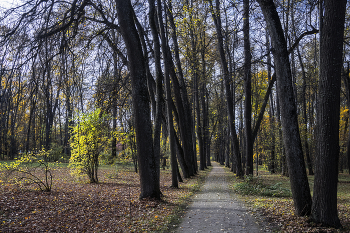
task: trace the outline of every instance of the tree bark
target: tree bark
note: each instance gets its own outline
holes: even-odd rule
[[[155,114],[154,135],[153,142],[155,157],[159,159],[156,161],[160,161],[160,140],[161,131],[162,111],[163,85],[162,87],[163,76],[161,68],[160,53],[160,44],[158,36],[156,22],[157,16],[157,12],[155,6],[155,0],[149,0],[149,18],[152,35],[154,44],[153,51],[155,63],[156,77],[156,99]],[[158,172],[158,180],[160,176],[160,171],[156,171]]]
[[[313,201],[311,218],[315,222],[328,226],[339,228],[341,226],[337,210],[337,193],[338,173],[339,151],[339,130],[340,98],[341,74],[342,63],[343,39],[346,4],[346,0],[324,0],[324,14],[323,29],[320,36],[320,73],[318,91],[317,113],[318,137],[316,159]]]
[[[299,49],[299,47],[297,47],[297,52],[301,68],[302,72],[303,83],[302,86],[302,105],[303,107],[302,112],[304,127],[304,141],[305,155],[307,163],[309,174],[310,175],[314,175],[312,164],[312,161],[310,156],[310,152],[308,138],[307,134],[308,134],[307,128],[308,122],[307,115],[306,92],[306,74],[304,66],[301,55]]]
[[[273,0],[257,0],[260,6],[264,15],[271,37],[277,80],[277,91],[279,95],[279,100],[281,115],[281,119],[283,134],[283,139],[286,151],[286,156],[289,172],[296,215],[302,216],[310,214],[311,208],[311,195],[304,162],[297,117],[297,110],[293,91],[291,71],[287,48],[287,44],[283,34],[282,26]]]
[[[343,76],[344,81],[347,95],[347,107],[350,108],[350,80],[349,76],[350,72],[349,63],[348,61],[348,65],[346,74],[344,75]],[[350,175],[350,124],[348,124],[348,132],[347,149],[346,154],[348,165],[348,172]]]
[[[167,114],[168,128],[170,145],[171,159],[172,182],[172,187],[177,188],[178,188],[178,166],[176,156],[175,134],[173,123],[173,119],[171,103],[172,101],[171,95],[170,80],[169,73],[168,75],[165,71],[165,75],[166,95],[167,99],[166,103],[167,109]]]
[[[197,128],[196,126],[197,131],[198,145],[199,151],[200,163],[199,170],[204,170],[205,165],[204,150],[202,133],[201,118],[200,109],[199,96],[199,92],[198,75],[195,74],[194,77],[194,86],[195,104],[195,108],[197,123]]]
[[[181,96],[182,105],[185,113],[183,117],[184,119],[184,123],[186,130],[185,132],[182,132],[182,138],[185,155],[186,160],[188,165],[189,173],[192,177],[196,173],[197,167],[197,161],[195,151],[195,141],[194,122],[192,119],[193,115],[191,111],[191,107],[189,102],[188,95],[184,78],[180,59],[178,42],[175,25],[172,13],[172,6],[170,1],[167,15],[169,19],[169,23],[172,29],[172,38],[174,45],[174,55],[178,80],[172,80],[178,82],[179,92]]]
[[[249,0],[243,0],[243,23],[244,45],[244,91],[245,95],[244,110],[245,135],[245,143],[246,171],[245,175],[253,175],[253,150],[252,127],[252,123],[251,116],[252,112],[251,95],[251,60],[250,47],[249,24]]]
[[[237,171],[236,175],[239,177],[243,176],[243,172],[241,160],[241,155],[239,149],[239,143],[236,132],[235,125],[234,105],[233,100],[230,84],[232,80],[230,78],[226,59],[223,44],[223,40],[221,24],[220,11],[220,7],[219,0],[216,0],[216,10],[213,9],[211,0],[209,2],[211,5],[212,13],[212,17],[216,28],[218,43],[218,47],[222,68],[224,75],[225,88],[226,92],[226,97],[228,113],[229,125],[231,133],[231,137],[233,145],[234,153],[236,160]]]
[[[177,157],[180,164],[180,165],[184,178],[189,178],[188,170],[187,165],[185,162],[184,153],[180,143],[179,139],[175,133],[175,140],[177,151]]]
[[[273,98],[272,91],[271,91],[269,95],[270,100],[269,117],[270,132],[271,136],[271,142],[270,147],[271,152],[269,162],[269,168],[270,173],[275,173],[275,115]],[[271,63],[270,44],[270,37],[267,30],[266,35],[266,45],[268,53],[267,58],[267,72],[268,80],[272,80],[271,71]]]
[[[162,10],[162,5],[160,0],[157,0],[157,12],[158,18],[159,32],[161,39],[161,46],[163,53],[163,57],[165,65],[165,70],[164,74],[165,78],[166,94],[167,117],[170,146],[171,158],[172,183],[172,187],[176,188],[178,187],[177,170],[178,168],[176,156],[175,137],[175,133],[173,123],[172,104],[172,100],[170,82],[170,71],[171,67],[169,54],[168,52],[167,41],[164,27],[163,23]]]
[[[147,82],[146,69],[141,46],[140,39],[134,24],[133,11],[130,0],[125,0],[121,1],[116,1],[116,7],[118,14],[118,20],[121,31],[127,50],[129,61],[129,68],[131,76],[132,87],[133,107],[135,122],[137,149],[137,157],[138,157],[141,191],[140,198],[144,198],[148,197],[160,199],[160,183],[157,171],[159,168],[154,153],[152,131],[152,126],[150,114],[149,99],[149,94],[147,90]]]

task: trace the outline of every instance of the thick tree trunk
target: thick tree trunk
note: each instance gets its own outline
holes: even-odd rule
[[[120,28],[127,50],[129,61],[129,68],[131,76],[132,87],[133,107],[136,134],[137,150],[141,188],[140,198],[144,198],[148,197],[160,199],[160,183],[158,175],[159,165],[157,168],[157,161],[155,161],[160,159],[155,157],[153,147],[152,126],[150,114],[149,99],[149,94],[147,90],[147,82],[146,69],[141,46],[140,39],[134,24],[133,11],[130,0],[124,0],[122,1],[116,1],[116,7],[118,14],[118,19]]]
[[[283,139],[286,151],[286,156],[289,172],[296,215],[304,216],[310,214],[311,208],[311,195],[304,162],[301,142],[300,138],[295,100],[293,93],[292,79],[290,65],[288,56],[287,45],[283,33],[283,31],[279,17],[274,4],[273,0],[257,0],[260,6],[264,15],[271,37],[275,66],[277,77],[277,90],[279,94],[279,100],[281,115],[281,119],[283,134]]]
[[[347,151],[346,156],[347,154],[348,168],[348,172],[350,175],[350,123],[349,125],[349,134],[347,144]]]
[[[154,44],[153,51],[155,64],[156,78],[156,96],[155,117],[154,136],[153,143],[155,155],[156,159],[158,156],[160,159],[160,141],[161,129],[162,111],[162,107],[163,89],[162,84],[163,76],[161,67],[160,54],[160,44],[156,26],[157,12],[155,6],[155,0],[149,0],[149,17],[150,25]],[[158,177],[160,174],[158,171]]]
[[[0,159],[3,160],[4,160],[3,145],[3,141],[5,128],[4,123],[5,108],[4,106],[5,94],[5,90],[2,89],[2,79],[3,73],[4,72],[0,71],[0,112],[1,110],[2,114],[0,114],[0,128],[2,129],[0,132]]]
[[[346,86],[347,94],[347,103],[349,109],[350,107],[350,80],[349,76],[350,72],[349,68],[349,64],[348,62],[348,66],[346,75],[342,76],[344,77],[344,81]],[[347,165],[349,175],[350,173],[350,124],[348,124],[348,132],[347,147],[346,156],[348,164]]]
[[[316,222],[328,226],[337,227],[341,227],[340,221],[338,217],[337,206],[338,160],[339,162],[339,130],[340,98],[341,75],[342,61],[343,39],[345,16],[346,0],[324,0],[324,14],[323,29],[320,36],[320,73],[318,91],[317,114],[318,136],[316,159],[313,201],[311,218]]]

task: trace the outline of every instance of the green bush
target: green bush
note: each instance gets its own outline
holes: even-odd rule
[[[99,163],[99,159],[100,155],[105,149],[105,147],[109,141],[108,133],[107,115],[102,113],[100,109],[95,110],[95,111],[88,114],[80,114],[77,125],[73,127],[71,141],[71,148],[72,148],[70,161],[69,162],[69,166],[71,169],[73,175],[77,176],[86,175],[89,177],[90,183],[98,183],[98,175],[97,175]]]
[[[291,197],[292,194],[290,190],[285,188],[281,187],[282,183],[280,182],[270,186],[263,183],[260,177],[246,176],[244,181],[240,183],[234,185],[234,191],[240,194],[245,195],[269,196],[280,197]]]
[[[101,153],[100,158],[100,164],[105,165],[113,165],[116,161],[117,158],[111,155],[113,154],[108,151],[105,151]]]
[[[47,162],[46,158],[50,155],[51,151],[42,150],[37,153],[24,153],[21,157],[10,163],[1,163],[0,168],[1,174],[6,182],[13,183],[21,187],[26,186],[33,184],[37,186],[39,190],[49,192],[52,188],[53,179],[52,170],[57,167],[57,163],[51,163]]]
[[[64,154],[62,153],[63,151],[63,146],[56,143],[52,143],[50,148],[51,148],[48,158],[48,161],[53,162],[57,162],[57,161],[61,162],[65,162],[65,161],[69,160],[69,158],[65,158]]]

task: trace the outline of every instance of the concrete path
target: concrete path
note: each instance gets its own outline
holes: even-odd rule
[[[226,180],[227,175],[222,167],[218,163],[212,162],[213,169],[209,174],[204,185],[199,193],[194,197],[193,202],[186,211],[186,215],[183,220],[178,229],[178,232],[192,233],[199,232],[247,232],[252,233],[269,231],[264,229],[264,226],[260,226],[256,223],[256,219],[249,214],[239,201],[230,196],[229,191],[228,184]]]

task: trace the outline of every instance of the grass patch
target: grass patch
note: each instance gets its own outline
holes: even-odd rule
[[[338,213],[343,229],[338,229],[322,227],[308,222],[308,217],[300,217],[294,215],[294,205],[290,191],[290,182],[288,177],[284,177],[279,174],[271,174],[266,170],[259,170],[259,177],[249,177],[244,180],[236,178],[233,173],[226,169],[226,172],[229,173],[229,178],[232,192],[236,193],[239,199],[245,203],[252,213],[259,213],[259,215],[263,215],[266,221],[273,226],[275,232],[350,232],[350,175],[346,173],[339,174],[338,193]],[[312,176],[308,176],[311,192],[313,191],[314,177]]]
[[[233,189],[236,193],[238,193],[242,195],[252,195],[263,196],[284,197],[291,197],[292,195],[291,190],[286,188],[282,187],[283,183],[282,182],[278,182],[271,185],[269,184],[265,184],[263,181],[262,177],[246,176],[244,180],[241,182],[234,184]]]

